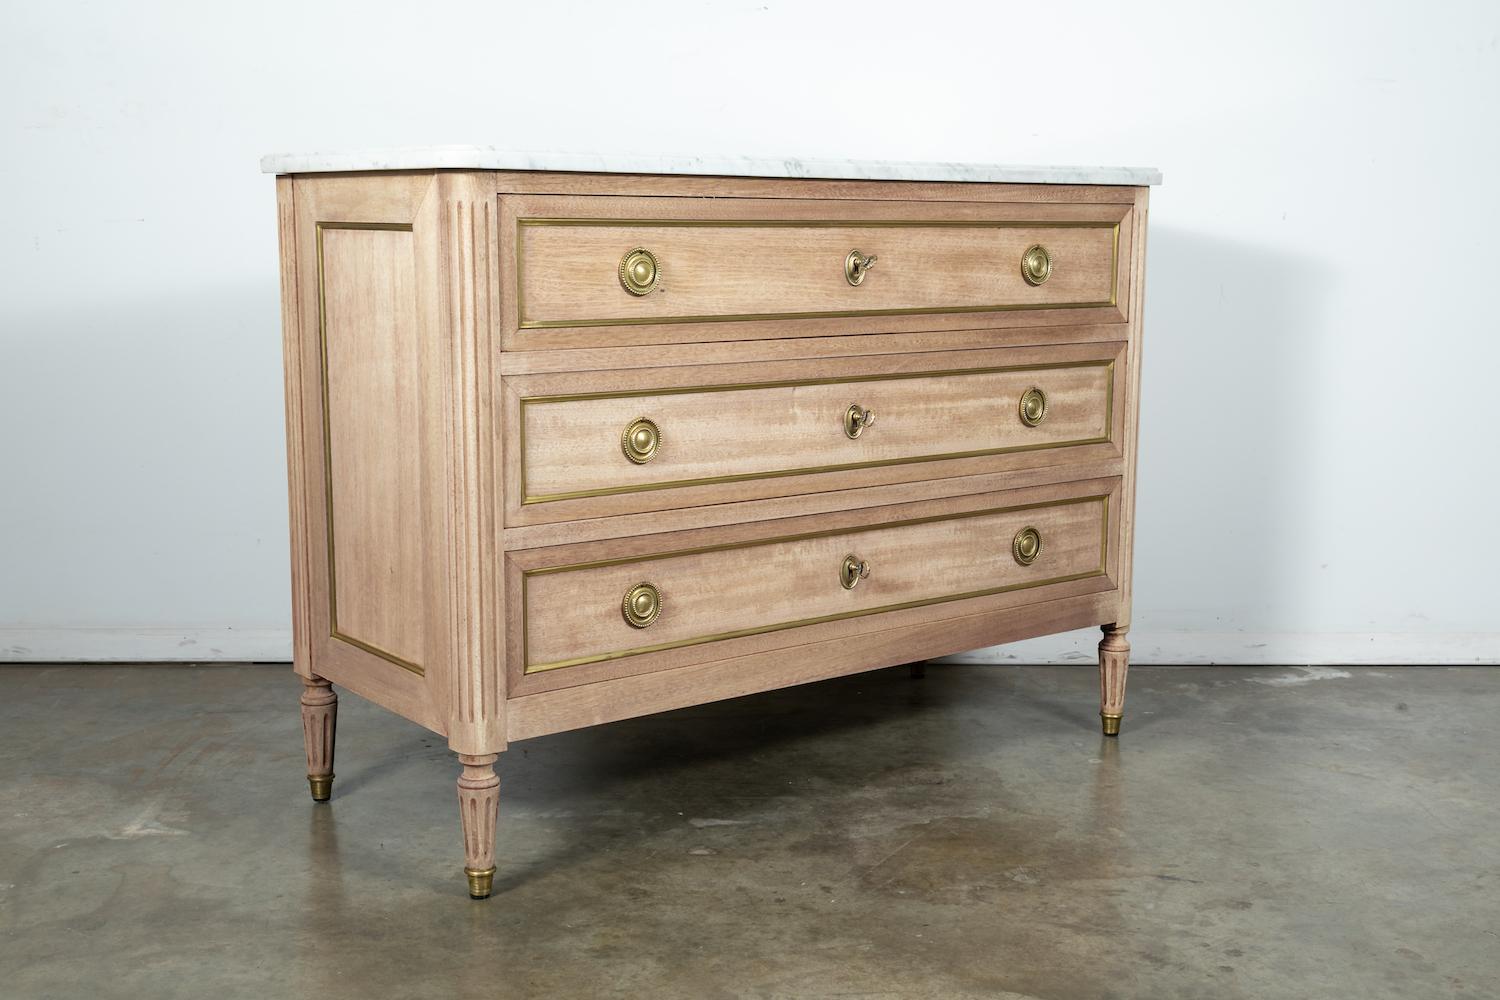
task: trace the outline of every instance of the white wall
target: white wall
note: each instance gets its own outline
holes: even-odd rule
[[[247,4],[7,4],[0,40],[5,224],[0,230],[0,658],[287,657],[288,596],[274,194],[256,159],[270,151],[472,142],[541,148],[1160,166],[1167,182],[1153,194],[1147,305],[1135,644],[1139,660],[1500,661],[1500,603],[1497,599],[1500,282],[1500,5],[1493,3],[955,3],[831,2],[520,4],[302,3]],[[1026,646],[1023,656],[1068,657],[1077,643],[1060,638]]]

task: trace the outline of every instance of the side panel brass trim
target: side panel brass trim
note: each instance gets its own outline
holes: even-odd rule
[[[337,603],[336,557],[331,453],[332,440],[329,410],[328,351],[325,294],[324,231],[332,230],[413,232],[412,224],[390,223],[316,222],[316,254],[318,329],[320,358],[319,373],[322,408],[323,461],[327,547],[330,637],[375,655],[420,676],[424,675],[424,668],[388,650],[341,632],[338,624]]]
[[[638,655],[751,636],[807,626],[1030,589],[1107,575],[1110,514],[1110,493],[1077,498],[906,519],[862,527],[834,529],[781,536],[751,542],[698,547],[640,556],[598,560],[521,572],[522,653],[523,671],[527,675],[551,670],[615,660]],[[540,664],[529,663],[529,610],[528,583],[531,577],[631,563],[645,563],[681,556],[734,550],[739,551],[775,544],[834,536],[857,535],[884,529],[1096,502],[1102,504],[1099,568],[1073,574],[845,612],[770,624]]]
[[[653,390],[615,390],[602,392],[525,397],[520,400],[519,437],[521,502],[522,506],[566,500],[806,475],[1073,447],[1111,442],[1113,437],[1113,413],[1116,364],[1114,359],[1026,365],[930,371],[911,373],[882,373],[836,378],[791,380],[682,387]],[[1104,433],[1100,437],[956,452],[756,472],[533,495],[527,486],[527,407],[533,405],[615,398],[643,397],[917,379],[923,378],[1071,369],[1079,368],[1105,368]]]
[[[1114,307],[1118,305],[1120,222],[1061,220],[1054,221],[878,220],[722,220],[599,218],[522,218],[516,220],[515,249],[515,289],[517,330],[660,325],[824,318],[857,318],[883,316],[934,315]],[[667,317],[623,317],[559,320],[527,320],[522,278],[524,269],[523,254],[525,227],[586,227],[809,228],[854,228],[1103,229],[1112,231],[1109,298],[1103,301],[1068,303],[1019,303],[994,305],[778,312]]]

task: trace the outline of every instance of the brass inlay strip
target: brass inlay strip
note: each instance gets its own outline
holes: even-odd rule
[[[837,319],[882,316],[930,315],[1111,307],[1117,305],[1120,223],[1079,220],[1042,221],[896,220],[743,220],[562,218],[517,218],[515,245],[515,292],[518,330],[625,326],[827,318]],[[587,227],[808,228],[840,228],[1111,229],[1110,294],[1106,301],[1069,303],[1018,303],[972,306],[916,307],[845,310],[825,310],[660,317],[622,317],[574,320],[526,320],[523,280],[524,227]]]
[[[420,676],[424,674],[423,667],[389,651],[341,632],[338,625],[335,539],[331,458],[331,429],[329,411],[328,352],[325,289],[324,248],[324,230],[382,231],[413,232],[412,224],[390,223],[319,222],[315,224],[316,238],[317,299],[320,360],[319,374],[322,403],[323,454],[327,548],[330,637],[366,651]]]
[[[908,519],[872,525],[802,533],[749,542],[697,547],[642,556],[615,558],[523,571],[521,581],[522,647],[523,673],[531,674],[697,645],[884,613],[1018,591],[1107,575],[1109,522],[1109,493],[1084,497]],[[529,663],[529,634],[530,626],[528,582],[531,577],[632,563],[645,563],[675,557],[734,550],[745,550],[769,545],[843,535],[851,536],[885,529],[1045,508],[1055,508],[1094,502],[1102,503],[1099,568],[1050,578],[964,592],[753,627],[533,665]]]
[[[958,369],[909,373],[879,373],[857,376],[668,388],[648,391],[627,390],[529,397],[520,400],[519,446],[521,455],[520,483],[523,505],[705,485],[710,485],[902,465],[1108,443],[1112,440],[1115,363],[1114,359],[968,369]],[[743,473],[532,495],[527,486],[526,412],[528,405],[572,402],[614,398],[633,398],[701,393],[845,384],[925,378],[1105,367],[1106,371],[1106,391],[1104,399],[1104,433],[1099,437],[836,464]]]

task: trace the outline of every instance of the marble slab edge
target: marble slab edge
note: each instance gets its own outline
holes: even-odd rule
[[[270,174],[449,169],[759,177],[811,179],[1132,186],[1160,185],[1163,179],[1159,169],[1097,166],[1034,166],[939,162],[876,161],[715,156],[522,152],[482,146],[454,146],[300,154],[271,154],[260,159],[261,171]]]

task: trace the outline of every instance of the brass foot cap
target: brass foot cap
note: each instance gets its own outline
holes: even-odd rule
[[[1118,736],[1122,715],[1112,715],[1101,713],[1102,726],[1104,735],[1109,736]]]
[[[497,868],[492,866],[487,869],[479,870],[468,868],[464,869],[469,885],[469,891],[471,899],[485,899],[491,895],[494,875]]]
[[[317,802],[327,802],[331,796],[331,790],[334,774],[324,775],[308,775],[308,781],[312,799]]]

